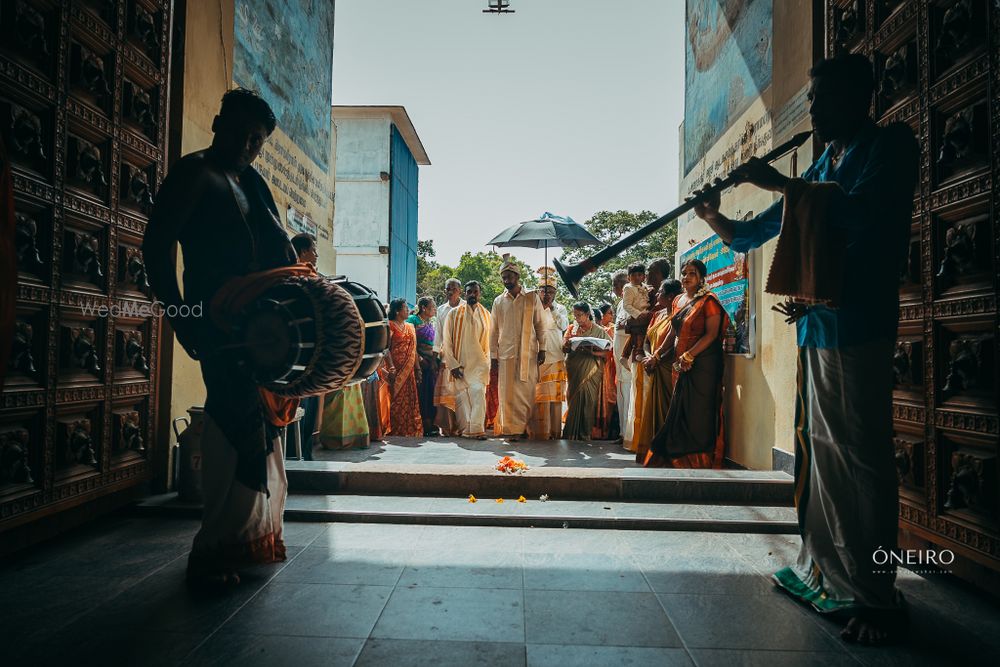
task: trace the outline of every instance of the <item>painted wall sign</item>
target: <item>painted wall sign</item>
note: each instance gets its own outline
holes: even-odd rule
[[[683,172],[688,173],[730,126],[770,84],[772,72],[772,0],[688,0],[686,8],[684,157]]]
[[[324,173],[328,172],[331,135],[330,107],[331,103],[334,20],[334,0],[237,0],[235,26],[234,81],[260,93],[272,107],[282,130]]]
[[[749,258],[746,254],[733,252],[718,236],[713,234],[680,255],[679,267],[690,259],[698,259],[706,265],[707,273],[706,281],[708,286],[720,300],[730,319],[730,329],[726,333],[724,344],[726,353],[748,355],[753,351],[753,335],[750,284]]]

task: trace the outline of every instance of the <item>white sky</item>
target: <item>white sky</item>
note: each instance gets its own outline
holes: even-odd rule
[[[598,210],[650,210],[662,213],[678,203],[678,129],[683,117],[684,59],[684,0],[512,0],[513,15],[482,14],[487,0],[336,0],[333,91],[334,104],[404,104],[432,163],[419,169],[419,239],[434,239],[439,261],[454,265],[465,250],[486,250],[485,241],[507,226],[550,211],[583,222]],[[540,266],[543,252],[518,248],[512,251],[533,266]]]

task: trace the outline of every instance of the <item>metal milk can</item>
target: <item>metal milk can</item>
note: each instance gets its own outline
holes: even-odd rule
[[[203,499],[202,490],[202,466],[201,439],[204,428],[204,419],[205,415],[203,406],[193,406],[187,410],[190,419],[181,416],[173,420],[172,425],[178,444],[179,454],[178,477],[177,484],[179,501],[200,503]],[[184,422],[187,426],[182,432],[178,432],[177,422]]]

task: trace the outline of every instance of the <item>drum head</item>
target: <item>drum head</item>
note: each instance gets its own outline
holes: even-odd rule
[[[268,290],[244,311],[244,318],[238,329],[243,351],[242,366],[248,370],[255,382],[278,395],[292,397],[308,396],[340,389],[353,379],[362,363],[365,338],[365,326],[352,295],[337,284],[320,277],[300,277],[288,279]]]

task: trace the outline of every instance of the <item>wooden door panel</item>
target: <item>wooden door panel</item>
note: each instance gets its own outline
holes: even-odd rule
[[[0,0],[0,129],[13,164],[19,273],[16,339],[0,411],[0,530],[49,513],[56,507],[80,502],[147,479],[155,440],[159,321],[141,310],[151,304],[140,247],[154,193],[165,172],[170,0]]]
[[[1000,95],[1000,6],[985,0],[827,0],[825,18],[827,55],[849,50],[867,54],[875,64],[876,88],[874,111],[881,124],[900,121],[912,125],[921,147],[920,172],[908,258],[900,279],[900,325],[894,355],[894,445],[900,485],[901,521],[917,534],[954,549],[978,563],[1000,571],[1000,510],[997,377],[1000,372],[996,351],[998,329],[996,294],[1000,279],[1000,240],[996,218],[1000,203]]]

